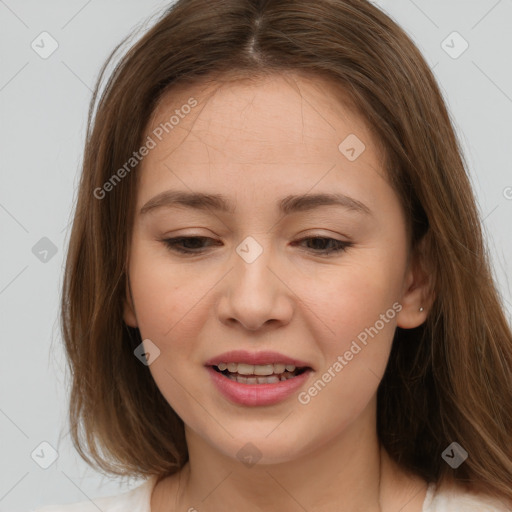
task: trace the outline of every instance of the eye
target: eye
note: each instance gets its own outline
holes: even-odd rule
[[[327,237],[315,236],[317,237],[307,237],[297,241],[293,244],[300,244],[304,242],[312,242],[315,247],[308,249],[317,254],[324,255],[343,252],[354,244],[351,243]],[[204,250],[203,242],[209,240],[214,240],[208,237],[178,237],[162,240],[162,242],[172,251],[184,254],[201,254]]]
[[[175,238],[165,239],[161,241],[171,250],[179,253],[190,254],[198,254],[203,251],[197,249],[203,249],[196,243],[192,243],[191,241],[214,240],[207,237],[177,237]],[[190,243],[192,247],[185,248],[180,244],[190,245]]]
[[[339,253],[344,251],[353,245],[351,242],[347,242],[327,237],[316,236],[314,237],[307,237],[300,240],[294,243],[299,243],[311,241],[313,242],[313,246],[317,246],[318,247],[312,251],[324,256],[333,253]],[[325,248],[326,244],[329,247],[330,244],[330,248]],[[323,243],[316,243],[321,242]]]

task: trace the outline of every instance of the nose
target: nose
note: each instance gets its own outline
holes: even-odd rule
[[[224,279],[219,291],[220,295],[217,307],[217,314],[220,321],[229,326],[237,325],[249,331],[256,331],[269,327],[276,327],[288,324],[291,320],[294,310],[294,295],[287,282],[289,278],[278,264],[275,258],[273,258],[270,250],[265,249],[255,260],[249,263],[237,254],[233,257],[234,266]]]

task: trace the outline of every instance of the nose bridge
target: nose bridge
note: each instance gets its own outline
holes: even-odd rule
[[[272,236],[260,235],[249,235],[235,249],[236,253],[233,268],[228,279],[227,284],[220,302],[219,313],[221,321],[231,321],[236,320],[249,330],[255,330],[270,320],[288,321],[292,310],[290,302],[286,295],[286,287],[281,280],[277,277],[279,265],[275,258],[276,252],[272,249]]]
[[[259,293],[263,291],[268,294],[272,292],[274,276],[269,267],[275,266],[273,255],[272,241],[270,236],[260,234],[255,236],[249,235],[236,247],[236,253],[234,275],[236,285],[244,287],[244,292],[248,292],[252,289],[254,293]]]
[[[279,222],[261,203],[261,195],[253,190],[243,203],[239,204],[238,208],[244,224],[239,228],[238,234],[242,239],[235,248],[235,265],[234,272],[239,280],[243,279],[243,284],[257,288],[261,285],[266,287],[266,292],[270,293],[276,282],[276,277],[270,269],[276,272],[279,267],[277,256],[280,252],[276,245],[275,233]]]

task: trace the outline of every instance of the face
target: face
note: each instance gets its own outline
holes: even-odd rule
[[[411,310],[419,308],[410,265],[405,217],[399,199],[385,177],[382,154],[363,119],[342,103],[340,93],[330,82],[292,75],[278,75],[254,81],[225,82],[172,91],[157,107],[147,131],[149,149],[138,171],[139,184],[129,261],[131,297],[126,300],[125,323],[140,329],[145,349],[157,355],[148,367],[162,394],[191,431],[226,456],[234,457],[248,441],[257,447],[265,463],[289,461],[314,450],[371,417],[376,391],[386,366],[396,325],[412,328],[423,320]],[[213,195],[226,201],[225,209],[217,201],[175,200],[174,193]],[[296,370],[282,366],[295,361]],[[229,357],[231,351],[246,351]]]

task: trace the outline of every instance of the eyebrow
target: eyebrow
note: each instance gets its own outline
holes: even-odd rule
[[[173,207],[180,206],[200,210],[211,210],[235,214],[235,204],[225,196],[221,194],[210,194],[198,192],[179,191],[167,190],[153,197],[141,208],[140,213],[142,215],[163,207]],[[319,193],[317,194],[289,195],[279,201],[278,206],[280,212],[285,215],[298,212],[310,211],[323,206],[340,206],[346,209],[367,215],[371,215],[371,211],[364,203],[345,195],[337,193]]]

